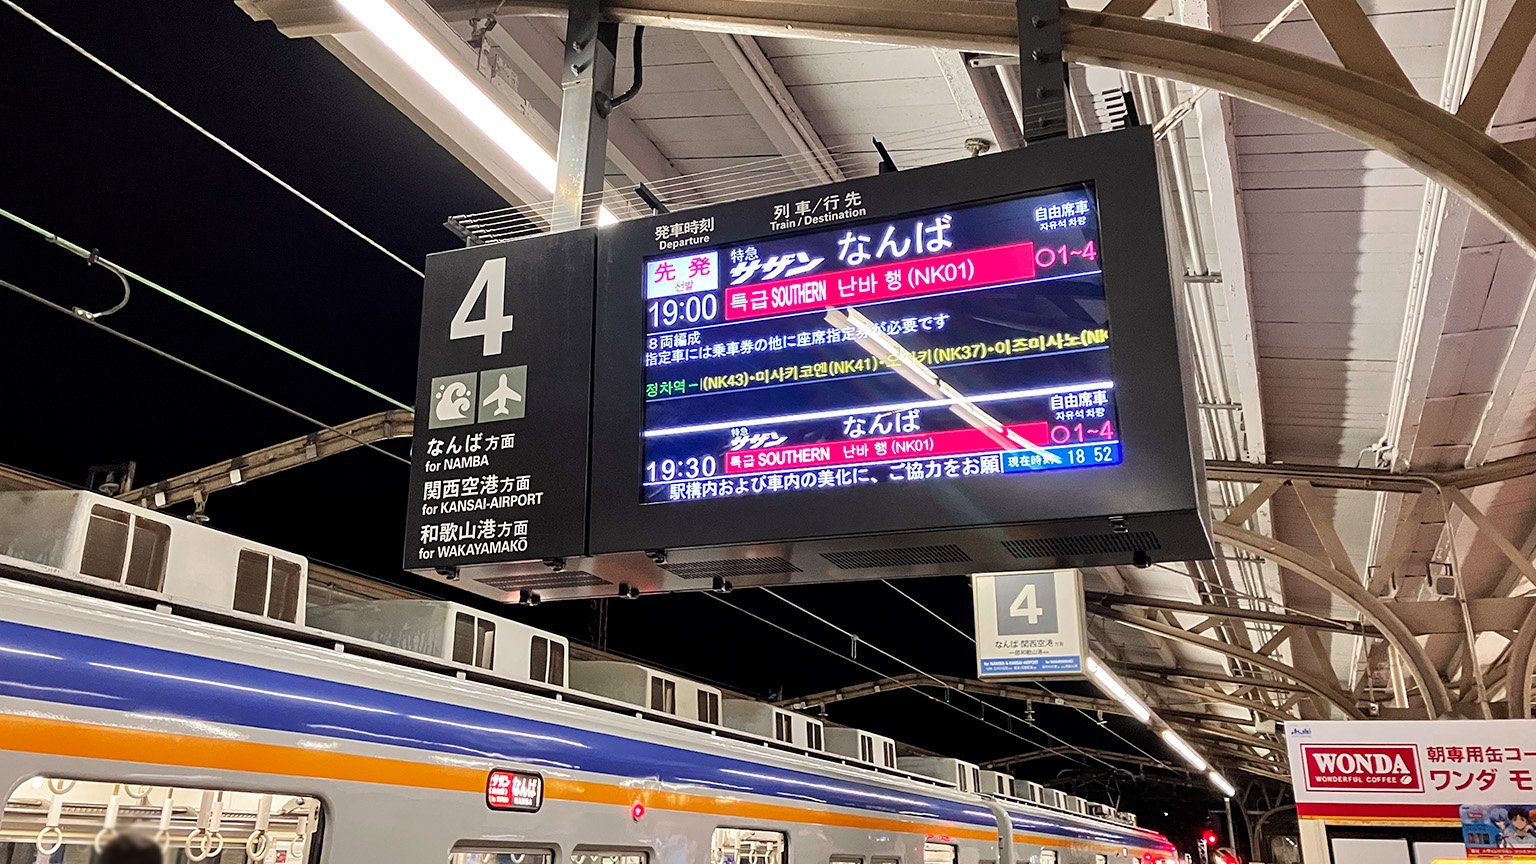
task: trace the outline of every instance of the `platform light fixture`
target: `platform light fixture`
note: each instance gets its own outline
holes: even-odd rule
[[[553,157],[486,94],[477,83],[462,71],[387,0],[339,0],[340,4],[377,39],[417,74],[546,190],[553,193],[556,186],[557,163]],[[598,224],[611,224],[618,219],[604,206],[599,212]]]
[[[1215,770],[1211,770],[1208,775],[1210,780],[1225,797],[1232,798],[1236,796],[1236,791],[1234,786],[1219,772]]]
[[[1151,724],[1154,716],[1150,708],[1130,691],[1117,676],[1091,655],[1087,660],[1088,671],[1102,690],[1119,702],[1144,724]]]
[[[1184,759],[1195,771],[1204,772],[1210,770],[1210,766],[1202,756],[1179,736],[1172,728],[1164,728],[1161,732],[1161,737],[1164,742]]]

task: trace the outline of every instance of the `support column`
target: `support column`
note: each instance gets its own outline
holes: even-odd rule
[[[1321,820],[1301,819],[1298,822],[1302,864],[1333,864],[1327,838],[1326,825]]]
[[[552,233],[595,224],[600,207],[595,201],[584,216],[583,206],[588,195],[601,192],[605,177],[607,134],[607,102],[613,89],[617,25],[601,22],[599,0],[569,0],[567,29],[561,86],[562,98],[557,155],[557,178],[550,224]]]

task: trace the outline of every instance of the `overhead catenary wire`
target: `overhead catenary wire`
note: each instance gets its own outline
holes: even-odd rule
[[[0,279],[0,286],[30,300],[94,327],[137,347],[141,348],[191,371],[238,391],[252,398],[324,430],[333,432],[396,461],[409,465],[410,460],[382,448],[371,442],[364,441],[344,430],[242,385],[236,383],[213,372],[109,326],[96,319],[80,315],[72,310],[6,280]]]
[[[918,675],[929,679],[948,692],[955,692],[972,700],[1011,719],[1034,727],[1052,740],[1084,757],[1100,763],[1112,770],[1120,770],[1110,763],[1085,751],[1046,729],[1035,725],[1027,720],[988,702],[969,692],[953,688],[945,682],[902,658],[887,651],[816,613],[786,598],[767,587],[760,587],[759,590],[848,637],[902,665]]]
[[[296,188],[156,95],[28,11],[13,0],[0,0],[6,6],[164,110],[346,230],[384,254],[418,277],[424,279],[424,273],[347,221]]]
[[[821,643],[715,594],[711,593],[706,595],[719,602],[768,626],[861,668],[883,679],[890,679],[889,675],[871,666]],[[973,714],[956,705],[915,688],[909,688],[912,692],[938,704],[948,707],[972,719],[976,720],[1035,747],[1044,749],[1046,745],[1011,728],[1002,726],[984,717]],[[1027,721],[1023,721],[1029,727],[1040,728]]]
[[[385,401],[394,407],[411,410],[411,406],[320,362],[157,283],[39,226],[1,207],[0,216],[43,237],[48,241],[80,257],[90,259],[122,275],[180,303],[313,368]]]

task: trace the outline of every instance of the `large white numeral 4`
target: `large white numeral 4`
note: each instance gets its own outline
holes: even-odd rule
[[[1009,608],[1009,617],[1027,617],[1030,625],[1038,624],[1044,610],[1037,605],[1036,584],[1027,584],[1019,593],[1013,601]]]
[[[503,335],[513,330],[513,315],[504,314],[506,282],[506,258],[497,258],[485,261],[470,287],[451,322],[449,333],[450,339],[481,337],[483,356],[494,356],[503,353]],[[481,319],[471,320],[469,316],[482,294],[485,298],[485,314]]]

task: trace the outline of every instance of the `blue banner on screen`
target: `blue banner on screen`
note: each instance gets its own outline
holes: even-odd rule
[[[1110,334],[1099,261],[1101,250],[1093,187],[1084,184],[1004,201],[912,215],[895,220],[842,224],[828,230],[655,257],[645,262],[646,327],[643,504],[896,483],[924,483],[964,477],[1092,468],[1121,463],[1122,454],[1108,350]],[[814,201],[827,223],[859,201]]]

